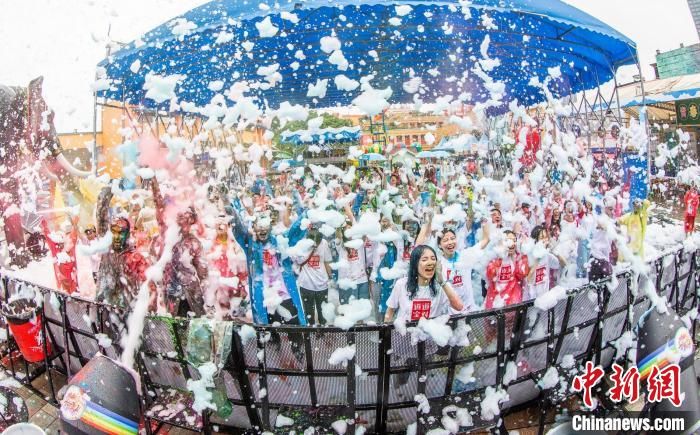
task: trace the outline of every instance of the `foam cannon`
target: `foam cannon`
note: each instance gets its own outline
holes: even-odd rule
[[[685,422],[685,429],[682,434],[693,434],[700,431],[700,390],[694,364],[694,355],[695,351],[693,339],[688,329],[675,312],[669,307],[665,313],[661,313],[653,306],[640,318],[638,326],[637,363],[642,379],[641,386],[647,386],[646,376],[654,365],[661,369],[673,364],[678,364],[681,370],[679,382],[680,394],[682,402],[678,408],[667,399],[654,403],[650,403],[647,395],[647,404],[645,408],[648,412],[648,417],[652,419],[661,418],[683,418]]]
[[[63,394],[60,411],[61,432],[71,435],[91,435],[95,434],[134,435],[138,434],[142,415],[139,394],[140,386],[135,373],[104,355],[97,354],[70,380]]]

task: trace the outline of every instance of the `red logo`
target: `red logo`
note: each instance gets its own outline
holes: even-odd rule
[[[412,301],[411,321],[416,321],[422,318],[429,318],[430,314],[431,307],[432,301],[428,299],[417,299]]]
[[[355,249],[349,249],[348,252],[348,259],[349,261],[353,261],[358,260],[359,256],[358,251]]]
[[[625,373],[623,368],[617,364],[613,364],[612,367],[614,372],[610,378],[614,384],[608,393],[612,402],[620,403],[625,397],[629,403],[637,402],[639,396],[640,373],[636,366],[631,368]]]
[[[546,267],[541,267],[536,269],[535,276],[535,284],[539,284],[543,282],[545,278],[546,272]]]
[[[263,253],[263,263],[269,266],[272,266],[273,264],[273,260],[274,256],[271,252],[270,250],[264,250]]]
[[[677,363],[660,368],[656,365],[651,366],[650,370],[643,370],[649,375],[646,379],[648,392],[646,398],[648,402],[660,402],[666,399],[670,401],[674,406],[679,407],[682,403],[680,391],[680,367]],[[616,363],[612,365],[613,372],[609,379],[613,385],[607,393],[611,401],[618,403],[626,399],[630,403],[636,402],[640,396],[640,382],[644,377],[637,367],[632,367],[626,371]],[[592,395],[592,390],[602,379],[604,372],[600,366],[595,366],[588,360],[584,372],[573,379],[572,388],[573,392],[581,392],[586,406],[592,409],[595,405]]]
[[[455,286],[460,286],[464,283],[463,282],[462,276],[458,275],[455,275],[452,280],[452,284]]]
[[[502,281],[510,281],[512,278],[513,273],[512,270],[512,265],[501,266],[499,273],[499,280]]]
[[[409,261],[411,256],[411,252],[408,250],[404,249],[403,254],[403,260],[405,261]]]
[[[320,257],[317,255],[312,255],[309,259],[308,263],[307,264],[311,267],[317,269],[319,269],[320,265]]]
[[[648,393],[647,400],[650,402],[660,402],[667,398],[675,407],[679,407],[682,402],[680,395],[680,389],[679,385],[680,379],[680,367],[677,363],[660,369],[655,364],[652,368],[648,378]]]
[[[572,389],[575,392],[583,392],[583,400],[585,405],[590,408],[594,408],[594,404],[591,390],[600,382],[604,375],[604,370],[600,367],[595,366],[590,360],[586,362],[585,372],[581,375],[576,376],[573,380]]]

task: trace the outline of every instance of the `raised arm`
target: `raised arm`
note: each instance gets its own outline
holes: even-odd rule
[[[249,243],[250,239],[250,234],[247,228],[240,217],[239,212],[232,206],[228,206],[224,208],[231,217],[230,224],[232,231],[234,237],[239,245],[242,249],[246,249]]]
[[[301,230],[301,224],[302,220],[306,217],[306,213],[303,212],[298,215],[297,219],[293,222],[287,231],[286,235],[289,241],[289,246],[293,246],[306,235],[306,230]]]
[[[458,311],[462,311],[464,308],[464,304],[459,295],[455,292],[450,283],[445,281],[442,273],[437,273],[436,278],[437,284],[444,292],[448,300],[450,305],[454,310]],[[437,271],[441,271],[442,267],[439,261],[437,262],[436,269]]]
[[[429,238],[432,228],[433,211],[432,209],[427,212],[426,221],[424,225],[422,226],[418,235],[415,242],[416,246],[426,244]]]
[[[202,246],[200,241],[196,239],[192,239],[191,256],[192,254],[192,263],[199,279],[202,280],[206,279],[208,275],[208,272],[206,263],[203,259],[202,250]]]
[[[346,216],[350,221],[350,222],[355,223],[355,218],[351,207],[349,203],[347,203],[344,207],[344,213]]]
[[[165,224],[164,213],[165,205],[164,200],[161,193],[158,182],[155,176],[151,180],[151,186],[156,214],[156,219],[161,233],[164,233],[166,227]]]
[[[290,228],[292,223],[291,218],[290,207],[286,206],[285,206],[283,211],[281,212],[281,216],[282,222],[285,227],[286,228]]]
[[[527,278],[530,272],[529,262],[526,256],[522,255],[521,257],[516,260],[516,264],[515,275],[518,280],[523,280]]]
[[[482,230],[482,234],[483,238],[479,244],[479,246],[482,250],[486,248],[488,245],[490,241],[490,229],[489,231],[490,224],[489,226],[485,219],[483,219],[480,226]]]
[[[76,215],[75,216],[71,216],[70,221],[71,219],[71,226],[70,239],[74,247],[76,244],[78,239],[79,233],[79,228],[78,230],[79,222],[79,217],[80,216]]]
[[[52,255],[56,256],[57,250],[56,243],[51,239],[50,234],[51,232],[47,222],[45,218],[41,218],[41,226],[45,239],[50,251],[51,251]]]
[[[97,232],[99,236],[104,236],[109,229],[109,205],[113,195],[110,185],[103,188],[98,197],[96,213]]]

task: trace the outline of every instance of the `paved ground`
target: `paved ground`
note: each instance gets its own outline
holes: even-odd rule
[[[41,376],[32,383],[33,387],[41,392],[41,395],[26,386],[15,385],[12,389],[17,392],[19,396],[23,398],[28,409],[29,415],[29,422],[33,423],[45,430],[48,435],[56,435],[60,434],[60,421],[58,418],[58,407],[51,402],[47,376]],[[178,428],[166,427],[158,434],[183,435],[196,433]],[[52,372],[61,385],[65,382],[65,378],[60,374]]]

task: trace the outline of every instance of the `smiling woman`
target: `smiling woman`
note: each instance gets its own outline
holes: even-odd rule
[[[396,313],[399,322],[416,321],[422,318],[432,318],[448,313],[448,306],[457,311],[463,310],[463,303],[450,284],[445,282],[441,273],[435,273],[441,269],[434,250],[426,245],[416,246],[411,255],[408,276],[397,281],[387,302],[387,311],[385,317],[385,322],[392,322]]]

